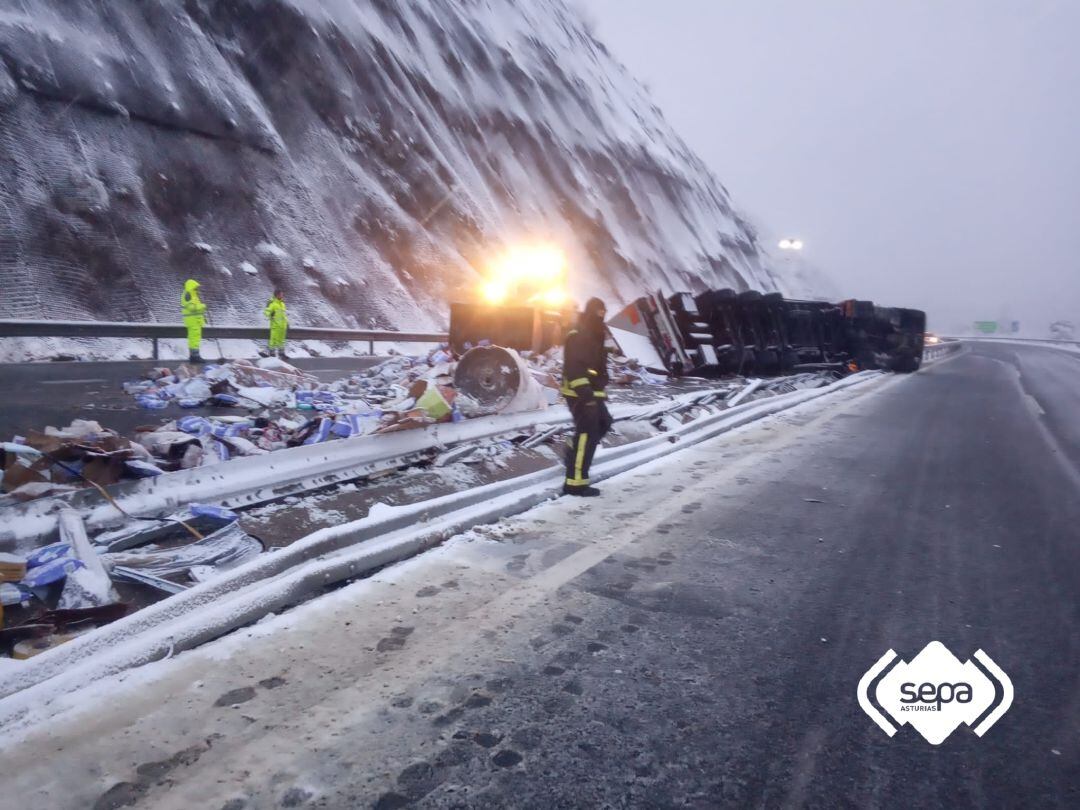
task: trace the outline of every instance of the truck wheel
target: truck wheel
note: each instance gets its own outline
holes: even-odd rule
[[[893,358],[891,363],[892,371],[899,373],[912,373],[918,370],[921,364],[920,360],[913,355],[905,354]]]
[[[763,374],[774,375],[778,373],[779,369],[779,357],[776,351],[771,349],[756,350],[755,363],[755,372]]]

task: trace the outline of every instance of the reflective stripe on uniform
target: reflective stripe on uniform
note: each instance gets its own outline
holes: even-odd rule
[[[573,389],[589,384],[588,378],[577,378],[571,381],[567,382],[564,381],[559,391],[565,396],[570,397],[578,397],[578,395]]]
[[[565,482],[567,486],[588,486],[590,482],[588,478],[567,478]]]
[[[574,475],[576,479],[582,479],[585,453],[588,440],[588,433],[580,433],[578,440],[578,446],[576,452]]]
[[[606,392],[602,391],[598,391],[594,390],[594,394],[593,392],[594,397],[601,398],[606,398]]]

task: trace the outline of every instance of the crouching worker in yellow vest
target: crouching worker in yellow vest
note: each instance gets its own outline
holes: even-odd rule
[[[202,331],[206,317],[206,306],[200,299],[198,294],[199,282],[193,279],[188,279],[185,283],[181,298],[181,309],[183,320],[187,333],[187,339],[189,351],[189,362],[196,363],[204,362],[200,354]]]
[[[285,345],[288,323],[286,307],[281,289],[275,289],[273,296],[264,310],[264,314],[269,320],[270,332],[268,347],[270,356],[278,356],[285,359]]]
[[[599,490],[589,485],[589,469],[598,444],[611,427],[613,420],[606,405],[607,357],[604,344],[606,307],[599,298],[591,298],[579,318],[577,328],[570,331],[566,338],[564,349],[563,379],[561,389],[573,417],[575,433],[566,457],[566,479],[562,490],[564,494],[589,497],[600,495]]]

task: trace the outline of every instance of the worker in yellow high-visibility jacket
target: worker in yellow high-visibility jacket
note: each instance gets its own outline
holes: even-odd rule
[[[183,320],[187,333],[187,339],[189,351],[189,361],[193,363],[203,363],[200,353],[202,331],[206,318],[206,307],[199,297],[198,290],[200,286],[199,281],[189,278],[185,283],[181,298],[181,309]]]
[[[264,311],[264,315],[268,318],[270,323],[269,352],[271,356],[285,357],[285,344],[288,325],[287,312],[282,289],[275,289],[273,296],[269,301]]]

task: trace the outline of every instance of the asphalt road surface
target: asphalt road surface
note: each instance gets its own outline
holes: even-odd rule
[[[160,411],[149,411],[138,407],[133,397],[124,392],[122,386],[125,381],[138,379],[155,366],[171,366],[181,361],[146,361],[113,362],[51,362],[12,364],[0,364],[0,379],[3,385],[3,394],[0,398],[0,441],[9,441],[14,435],[25,435],[28,430],[40,430],[49,425],[65,427],[74,419],[94,420],[127,436],[139,425],[156,425],[164,421],[193,413],[236,413],[235,409],[219,409],[185,410],[176,405]],[[368,367],[385,358],[380,357],[292,358],[291,363],[325,381],[332,381]]]
[[[569,807],[1078,807],[1080,794],[1080,358],[1046,349],[986,344],[914,374],[859,388],[848,397],[796,409],[605,483],[605,496],[585,503],[561,498],[221,640],[78,697],[78,710],[41,725],[3,751],[5,807]],[[936,748],[906,726],[890,739],[858,708],[855,688],[862,674],[890,647],[908,660],[935,638],[964,660],[983,648],[1013,680],[1016,702],[982,739],[963,726]]]

